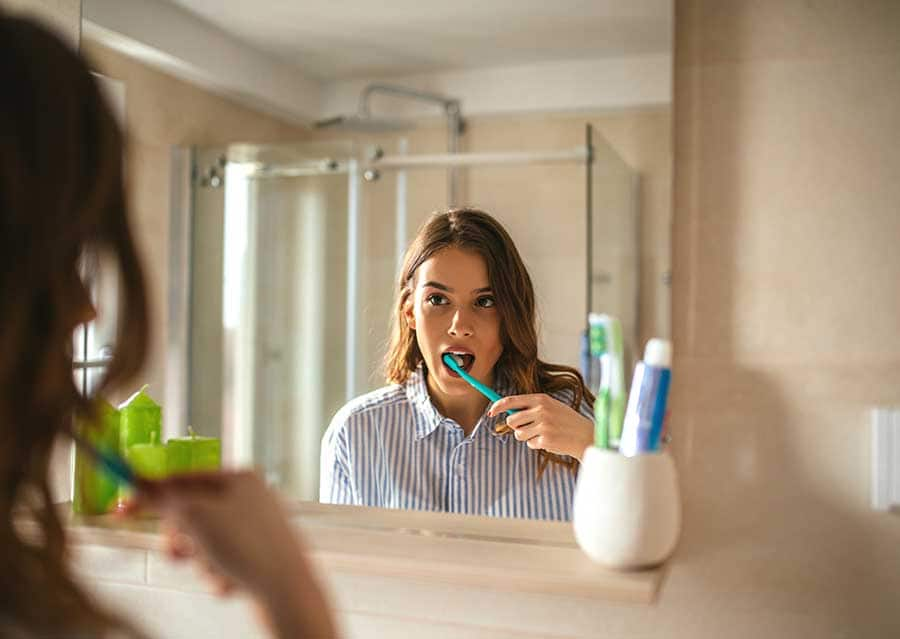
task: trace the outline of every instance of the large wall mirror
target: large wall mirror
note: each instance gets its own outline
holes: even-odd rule
[[[154,0],[156,23],[148,26],[147,3],[85,0],[85,37],[100,44],[299,125],[297,138],[272,141],[245,139],[213,144],[187,139],[171,151],[167,275],[166,433],[180,432],[189,422],[200,432],[222,435],[225,460],[255,466],[292,499],[319,499],[323,437],[334,414],[351,399],[385,387],[383,363],[404,251],[432,212],[469,205],[492,214],[510,233],[533,280],[537,306],[539,358],[583,370],[587,312],[612,314],[622,322],[627,373],[649,337],[670,335],[670,201],[671,1],[506,2],[464,7],[433,2],[403,3],[403,7],[321,2]],[[271,64],[271,76],[217,62],[216,46],[235,54],[246,46],[246,65]],[[397,499],[383,505],[454,510],[439,497],[426,502]],[[180,44],[172,35],[204,37],[211,50],[203,53]],[[524,517],[538,511],[496,507],[482,513]],[[296,73],[297,99],[279,80]],[[430,481],[452,481],[438,472]]]

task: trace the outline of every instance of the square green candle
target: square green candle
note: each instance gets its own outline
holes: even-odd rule
[[[161,479],[167,475],[167,447],[159,441],[154,432],[149,443],[134,444],[127,447],[124,455],[126,460],[137,475],[147,479]]]
[[[169,439],[167,444],[168,450],[168,470],[169,474],[190,472],[219,470],[221,466],[221,442],[219,438],[198,436],[189,426],[189,436]]]
[[[120,433],[119,444],[121,453],[125,456],[128,448],[136,444],[148,444],[155,434],[155,442],[161,442],[161,407],[146,393],[147,385],[146,385],[119,406],[120,414]]]
[[[114,509],[118,493],[118,481],[96,463],[77,446],[75,455],[73,490],[73,512],[81,514],[103,514]],[[106,401],[99,399],[95,408],[96,419],[90,422],[79,419],[76,423],[75,427],[80,436],[84,438],[100,450],[118,451],[119,441],[120,412]]]

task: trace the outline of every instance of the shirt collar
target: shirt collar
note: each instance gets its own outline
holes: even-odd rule
[[[441,415],[432,402],[427,387],[427,371],[421,363],[405,382],[406,397],[413,408],[416,434],[416,439],[420,440],[430,435],[445,421],[450,421],[447,417]],[[500,415],[490,418],[485,415],[479,428],[487,430],[491,437],[496,438],[505,443],[510,437],[510,433],[497,434],[494,427],[505,419],[504,415]],[[504,396],[515,394],[511,386],[502,379],[498,379],[497,391]]]
[[[439,413],[433,404],[428,393],[425,367],[420,364],[407,380],[405,386],[406,397],[413,408],[417,440],[422,439],[433,433],[445,418]]]

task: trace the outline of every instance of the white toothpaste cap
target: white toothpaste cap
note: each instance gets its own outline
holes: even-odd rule
[[[653,338],[648,341],[646,345],[643,359],[644,363],[650,366],[661,368],[671,368],[672,356],[672,345],[670,341],[665,339]]]

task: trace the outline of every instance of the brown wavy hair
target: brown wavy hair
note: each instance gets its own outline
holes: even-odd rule
[[[10,626],[41,637],[71,633],[100,636],[113,627],[133,635],[139,634],[97,606],[75,583],[69,571],[63,526],[52,500],[48,476],[52,447],[71,426],[74,416],[91,417],[91,403],[75,387],[70,354],[73,328],[84,316],[87,299],[79,279],[79,264],[88,255],[111,256],[118,270],[120,303],[117,347],[100,390],[131,378],[143,363],[148,343],[148,315],[144,279],[127,219],[123,174],[123,137],[86,64],[63,41],[33,21],[0,15],[0,215],[0,434],[0,629]],[[37,534],[24,535],[13,519],[33,521]]]
[[[432,215],[420,229],[406,252],[398,281],[398,292],[392,320],[391,338],[384,365],[387,383],[403,384],[423,361],[414,331],[403,318],[403,310],[413,292],[416,272],[419,266],[440,251],[452,247],[475,252],[485,260],[489,279],[500,317],[502,353],[496,365],[510,385],[522,394],[571,391],[570,405],[577,410],[584,399],[593,406],[594,398],[577,369],[567,366],[547,363],[539,359],[534,288],[527,270],[512,239],[500,223],[486,212],[471,208],[458,208]],[[539,477],[550,461],[576,469],[577,462],[540,449],[538,471]]]

